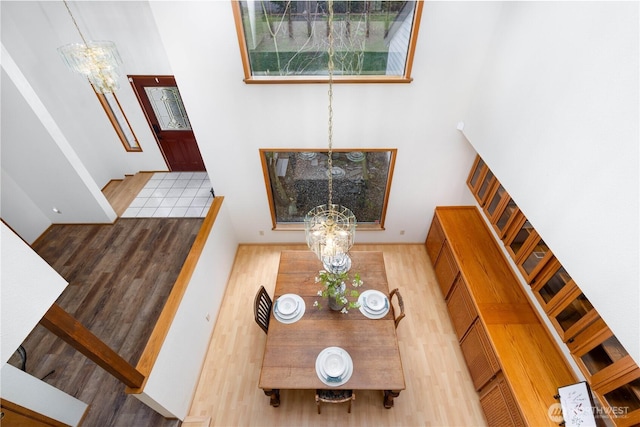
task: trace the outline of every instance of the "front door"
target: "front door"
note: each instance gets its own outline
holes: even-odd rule
[[[128,76],[131,84],[150,125],[170,171],[205,171],[204,164],[176,83],[173,76]]]

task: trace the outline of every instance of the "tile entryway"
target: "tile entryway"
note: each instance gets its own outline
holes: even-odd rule
[[[122,215],[123,218],[162,217],[205,217],[213,200],[210,181],[206,172],[160,172],[153,175]]]

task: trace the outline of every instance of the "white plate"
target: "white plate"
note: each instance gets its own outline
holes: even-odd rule
[[[358,303],[360,304],[359,311],[366,317],[372,319],[380,319],[386,316],[390,309],[390,304],[386,296],[382,292],[375,290],[368,290],[361,293],[358,299]],[[383,306],[383,310],[379,312],[375,312],[366,306],[365,300],[373,293],[376,293],[382,296],[387,302],[386,307]]]
[[[278,313],[284,317],[289,317],[295,314],[298,308],[299,303],[292,294],[285,294],[278,298],[276,302],[276,309]]]
[[[298,306],[298,308],[290,317],[279,314],[279,312],[276,308],[275,303],[274,306],[273,313],[275,319],[282,323],[289,324],[295,323],[302,318],[304,314],[306,309],[306,305],[303,299],[299,295],[293,294],[289,294],[295,299]]]
[[[353,372],[353,362],[347,351],[338,347],[328,347],[321,351],[316,359],[316,371],[319,379],[325,384],[329,386],[340,386],[346,383],[350,379]],[[341,354],[345,364],[345,370],[339,380],[329,380],[325,371],[324,370],[325,359],[333,353]]]
[[[326,373],[327,377],[337,378],[341,378],[345,372],[347,365],[344,357],[341,351],[333,351],[327,353],[323,361],[322,366],[324,373]]]
[[[369,293],[363,300],[366,306],[370,312],[375,313],[380,313],[387,308],[386,304],[387,298],[383,294],[379,293]]]

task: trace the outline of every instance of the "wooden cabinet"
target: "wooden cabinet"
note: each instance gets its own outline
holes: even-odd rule
[[[480,392],[480,402],[486,417],[488,426],[490,427],[517,426],[526,426],[512,392],[503,375],[501,373]]]
[[[432,264],[435,265],[441,250],[444,243],[444,235],[438,220],[437,217],[434,216],[432,223],[429,230],[427,238],[426,243],[427,252],[430,258]]]
[[[636,369],[635,363],[602,319],[598,319],[573,339],[568,345],[574,359],[588,381],[592,389],[599,389],[612,380]]]
[[[456,278],[459,271],[450,248],[449,244],[445,241],[443,245],[439,256],[434,266],[435,271],[443,296],[447,296]]]
[[[452,289],[447,300],[447,308],[459,341],[462,338],[478,316],[475,306],[463,278],[459,275]]]
[[[501,184],[498,182],[493,191],[489,196],[488,200],[483,209],[487,218],[488,218],[491,224],[495,223],[497,215],[502,213],[505,207],[511,199],[509,195]]]
[[[476,390],[480,390],[489,381],[500,371],[500,366],[487,334],[480,321],[476,320],[460,343],[461,348]]]
[[[467,184],[471,192],[475,194],[488,170],[488,168],[480,156],[476,156],[469,175],[467,180]]]
[[[599,317],[596,311],[557,259],[551,257],[550,261],[544,266],[531,282],[533,292],[548,316],[552,324],[564,342],[568,342]]]
[[[549,319],[557,331],[564,342],[568,342],[585,328],[599,317],[593,306],[579,288],[573,284],[570,287],[563,301],[558,304],[548,312]]]
[[[625,374],[596,389],[592,389],[594,393],[609,415],[614,424],[619,427],[640,426],[640,368],[637,368],[632,371]]]
[[[492,224],[499,238],[504,241],[509,231],[514,220],[522,216],[520,211],[513,199],[509,197],[509,198],[502,208],[498,208],[494,215]]]
[[[493,173],[479,156],[477,156],[467,181],[467,184],[480,205],[481,206],[485,205],[489,197],[493,192],[496,185],[497,181]]]
[[[532,307],[519,280],[478,209],[472,206],[459,207],[437,207],[434,218],[438,232],[431,228],[426,243],[427,248],[441,247],[434,266],[461,349],[475,387],[478,391],[483,409],[490,425],[556,426],[547,415],[549,407],[557,402],[554,398],[558,388],[576,381],[572,371]]]

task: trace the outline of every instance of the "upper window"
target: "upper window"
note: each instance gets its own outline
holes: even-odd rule
[[[328,23],[327,2],[306,0],[292,1],[265,1],[243,0],[232,3],[242,57],[246,83],[269,83],[290,82],[311,83],[328,81]],[[411,82],[411,68],[422,8],[422,1],[334,1],[334,82]]]

